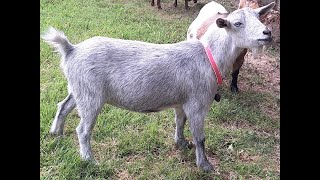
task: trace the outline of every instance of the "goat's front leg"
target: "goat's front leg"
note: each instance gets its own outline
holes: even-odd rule
[[[185,9],[188,10],[189,9],[188,2],[190,0],[185,0]]]
[[[190,122],[190,127],[193,138],[193,141],[196,147],[196,165],[205,171],[211,171],[214,169],[212,165],[207,159],[206,155],[205,154],[205,148],[204,121],[205,117],[209,109],[209,107],[201,106],[193,102],[192,104],[191,102],[184,105],[183,108]]]
[[[177,7],[177,0],[175,0],[173,5],[175,6],[173,7]]]
[[[192,146],[192,144],[187,141],[184,136],[184,132],[183,134],[185,123],[187,118],[185,113],[182,108],[183,107],[177,107],[179,108],[175,108],[175,122],[176,124],[175,137],[174,137],[176,145],[179,148],[187,148],[185,147],[191,148]]]
[[[160,0],[157,0],[157,5],[158,9],[162,9],[161,5]]]
[[[232,76],[232,80],[230,86],[231,91],[234,93],[238,93],[239,91],[238,86],[237,84],[239,71],[242,66],[244,62],[244,56],[246,55],[247,51],[247,49],[246,49],[238,56],[233,65]]]
[[[50,133],[53,135],[63,135],[63,133],[65,121],[66,116],[75,108],[76,104],[72,94],[70,92],[67,97],[62,101],[58,103],[58,108],[55,117],[53,121],[50,129]]]

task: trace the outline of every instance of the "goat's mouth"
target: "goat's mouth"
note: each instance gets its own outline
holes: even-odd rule
[[[258,39],[259,42],[267,42],[268,43],[272,41],[272,38],[270,37],[269,37],[262,39]]]

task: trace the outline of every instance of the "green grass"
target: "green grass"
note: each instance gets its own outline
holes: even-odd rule
[[[231,94],[228,87],[229,79],[219,91],[223,97],[219,103],[214,102],[205,121],[206,149],[209,160],[214,164],[216,171],[212,173],[204,173],[195,166],[195,149],[187,150],[176,150],[173,139],[175,125],[173,110],[167,110],[159,113],[147,114],[134,113],[107,105],[103,108],[93,132],[92,141],[93,154],[101,165],[94,165],[80,160],[79,153],[79,147],[75,129],[80,121],[75,109],[67,118],[63,137],[51,137],[48,133],[57,108],[57,103],[64,99],[67,94],[67,83],[59,67],[60,57],[44,42],[40,40],[40,93],[40,120],[40,173],[41,179],[233,179],[279,179],[280,175],[276,152],[280,144],[279,135],[280,122],[276,96],[271,93],[265,93],[254,91],[242,91],[237,95]],[[40,28],[41,32],[52,26],[64,31],[71,42],[75,44],[93,36],[104,36],[158,43],[172,43],[185,40],[188,27],[206,1],[201,1],[188,12],[184,10],[184,1],[178,1],[178,8],[173,8],[170,0],[162,0],[163,10],[159,11],[154,7],[150,7],[150,0],[40,0]],[[230,1],[220,1],[228,10],[235,7]],[[191,141],[191,136],[188,123],[185,129],[185,136]],[[192,2],[188,3],[193,6]]]

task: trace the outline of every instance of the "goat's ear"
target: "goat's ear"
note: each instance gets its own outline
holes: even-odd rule
[[[246,0],[239,0],[238,10],[239,9],[241,9],[246,6],[245,5]]]
[[[229,27],[229,23],[230,24],[228,20],[222,18],[218,18],[216,21],[217,26],[220,28],[224,28]]]
[[[269,4],[253,10],[259,14],[259,16],[260,16],[268,12],[274,7],[276,3],[274,2],[272,2]]]

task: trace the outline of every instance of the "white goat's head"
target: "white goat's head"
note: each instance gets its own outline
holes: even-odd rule
[[[273,2],[267,5],[256,9],[252,9],[248,7],[241,8],[236,10],[231,13],[225,18],[218,18],[216,21],[217,26],[220,28],[225,28],[229,36],[233,39],[236,46],[242,48],[255,48],[260,47],[267,44],[271,42],[272,38],[271,37],[271,31],[267,29],[265,25],[260,22],[259,17],[260,16],[266,13],[274,7],[275,3]]]

